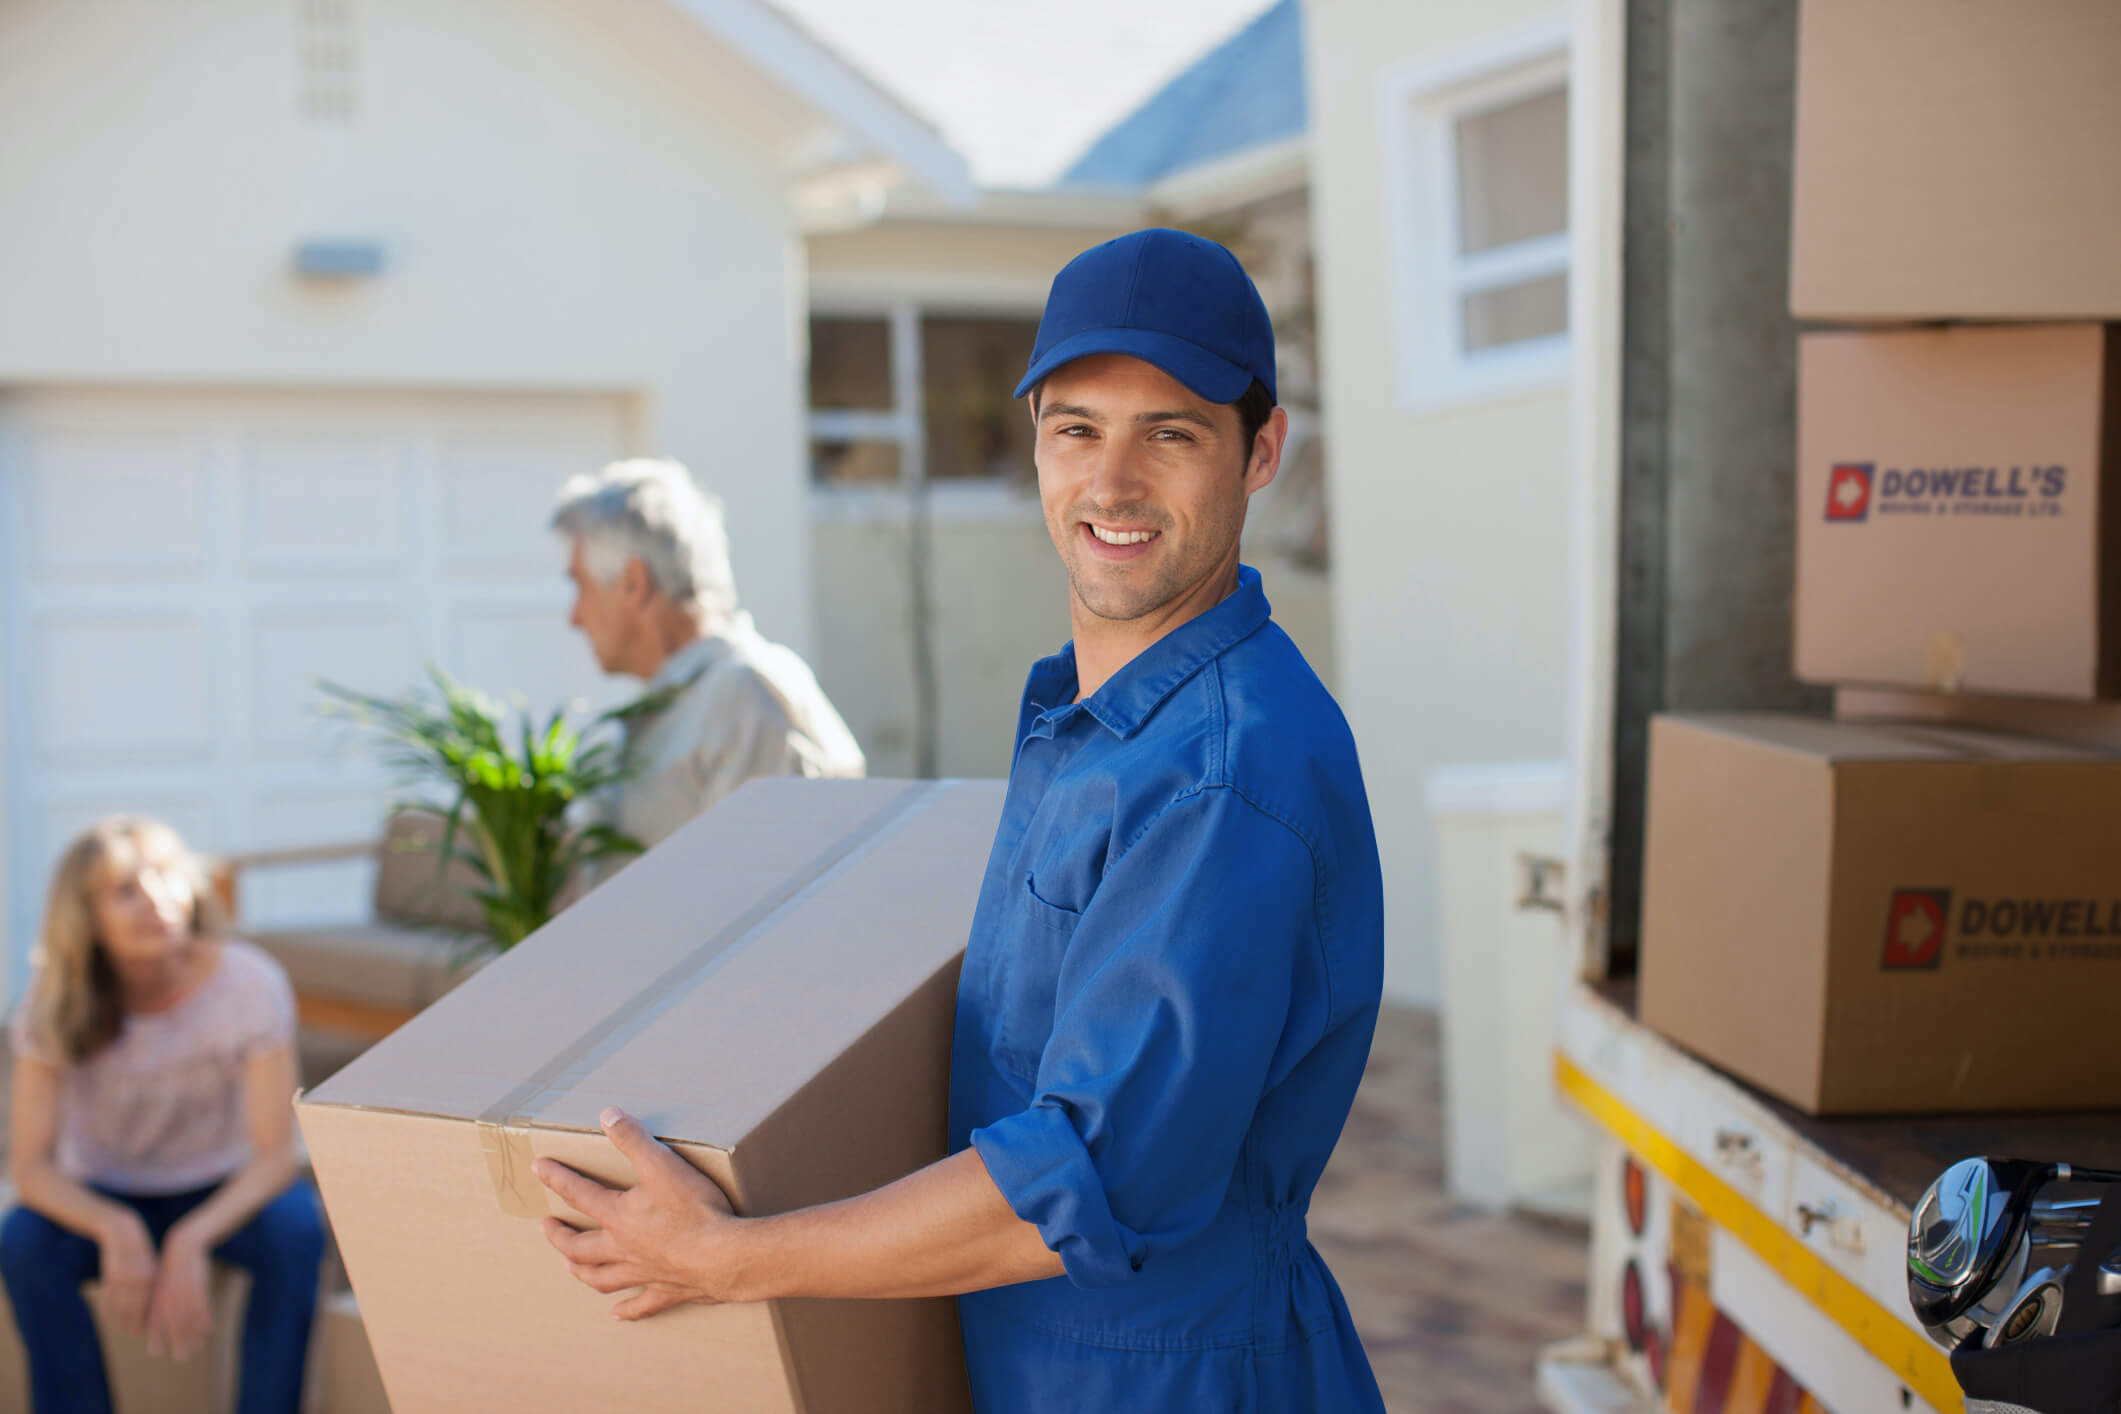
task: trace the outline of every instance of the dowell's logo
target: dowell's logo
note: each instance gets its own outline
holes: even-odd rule
[[[2066,466],[2036,463],[1959,466],[1902,466],[1872,462],[1834,462],[1829,473],[1825,519],[1830,523],[1857,523],[1897,516],[1960,516],[1972,514],[2049,520],[2063,515],[2070,477]]]
[[[1919,889],[1901,889],[1893,892],[1888,918],[1882,965],[1887,970],[1935,969],[1940,963],[1952,899],[1949,890]]]
[[[1841,463],[1834,466],[1830,475],[1826,519],[1830,522],[1861,522],[1867,518],[1870,505],[1874,463]]]
[[[1882,959],[1884,970],[1927,970],[1939,967],[1948,941],[1955,961],[2064,960],[2121,962],[2121,897],[1997,896],[1981,897],[1962,894],[1955,900],[1952,889],[1895,889],[1891,894]]]

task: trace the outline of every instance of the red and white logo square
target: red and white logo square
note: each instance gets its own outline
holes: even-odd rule
[[[1860,522],[1866,520],[1871,500],[1874,463],[1841,463],[1834,465],[1830,474],[1826,518],[1830,522]]]
[[[1885,970],[1935,969],[1941,961],[1950,910],[1949,890],[1901,889],[1893,892],[1889,913],[1882,965]]]

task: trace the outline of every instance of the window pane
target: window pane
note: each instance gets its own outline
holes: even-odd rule
[[[1567,92],[1565,86],[1460,118],[1454,126],[1458,168],[1460,251],[1468,254],[1566,230],[1568,170],[1567,141]]]
[[[875,441],[844,443],[813,441],[811,447],[813,481],[817,484],[882,486],[896,484],[900,476],[900,448],[896,443]]]
[[[931,317],[922,320],[922,351],[927,473],[930,480],[981,478],[1027,481],[1034,479],[1034,430],[1026,407],[1011,395],[1029,360],[1037,329],[1036,319]]]
[[[891,410],[893,406],[889,322],[880,318],[835,318],[815,317],[810,320],[809,396],[812,409],[849,410]]]
[[[1469,353],[1562,333],[1567,331],[1567,276],[1558,274],[1521,283],[1485,290],[1466,296],[1462,302],[1465,353]]]

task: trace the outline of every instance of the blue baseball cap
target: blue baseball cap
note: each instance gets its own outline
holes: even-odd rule
[[[1153,227],[1108,241],[1076,256],[1056,275],[1042,316],[1028,370],[1012,396],[1021,397],[1062,365],[1094,354],[1122,354],[1150,362],[1211,403],[1236,403],[1256,378],[1272,397],[1276,388],[1274,341],[1270,319],[1259,293],[1233,253],[1216,242],[1177,230]]]

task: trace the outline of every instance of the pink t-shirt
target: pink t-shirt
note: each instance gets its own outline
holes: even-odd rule
[[[252,1147],[243,1108],[245,1063],[259,1053],[293,1042],[296,1003],[280,964],[249,943],[232,939],[223,945],[220,963],[189,997],[167,1011],[127,1015],[118,1039],[85,1060],[72,1065],[38,1047],[27,1025],[27,996],[16,1009],[11,1030],[13,1052],[63,1068],[55,1165],[68,1177],[128,1194],[177,1193],[219,1183],[249,1160]]]

